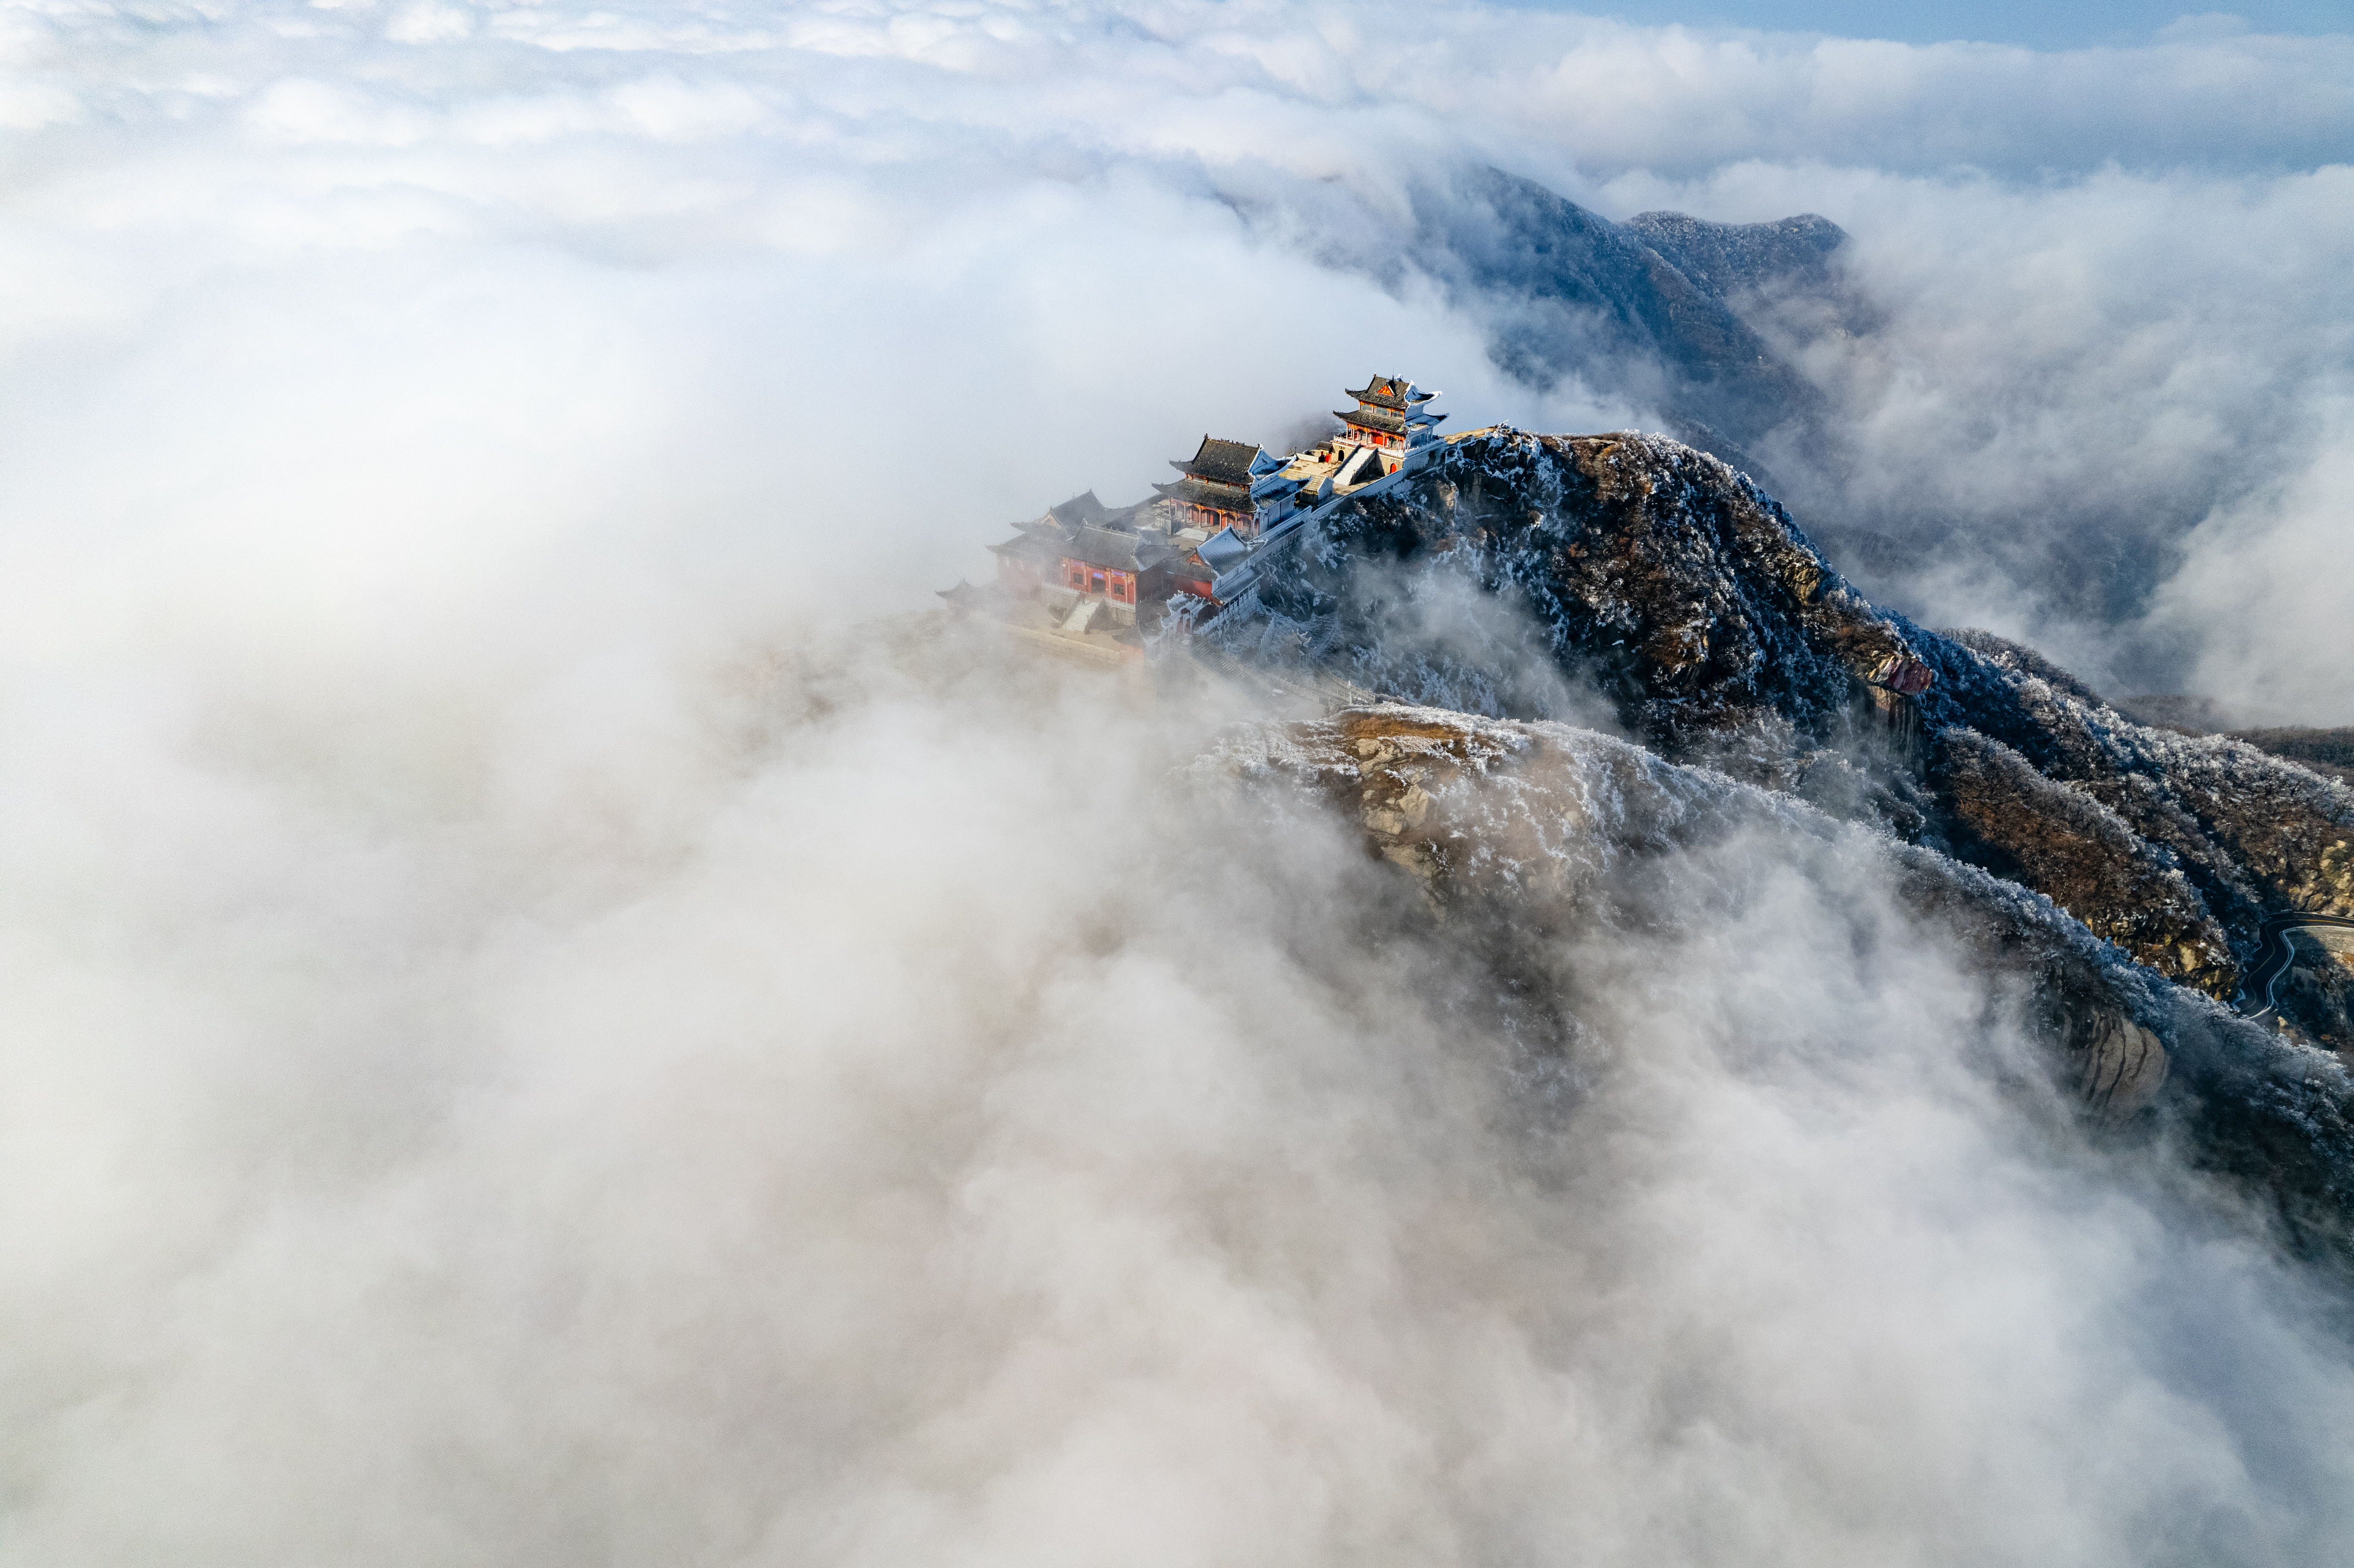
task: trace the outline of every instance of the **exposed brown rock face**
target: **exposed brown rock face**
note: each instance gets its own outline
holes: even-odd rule
[[[1938,760],[1960,825],[1975,842],[1974,860],[2043,893],[2090,927],[2168,978],[2227,1000],[2238,990],[2240,974],[2224,933],[2197,892],[2164,852],[2134,832],[2116,813],[2077,787],[2044,778],[2015,750],[1965,728],[1937,736]]]
[[[1855,685],[1886,662],[1914,654],[1903,630],[1850,590],[1795,533],[1772,502],[1712,458],[1657,437],[1541,437],[1505,434],[1476,438],[1447,451],[1415,483],[1333,523],[1331,534],[1347,550],[1303,552],[1292,596],[1275,585],[1267,598],[1281,611],[1355,605],[1374,637],[1399,632],[1380,615],[1404,585],[1381,582],[1365,567],[1438,556],[1522,598],[1544,628],[1554,655],[1575,649],[1640,732],[1670,742],[1773,717],[1820,724],[1849,708]],[[1379,660],[1387,651],[1359,645],[1352,651]],[[1410,634],[1398,657],[1415,658]]]
[[[1789,797],[1667,761],[1635,745],[1554,723],[1506,721],[1426,707],[1383,704],[1345,709],[1320,721],[1245,726],[1224,736],[1195,771],[1337,812],[1363,833],[1366,850],[1418,885],[1432,917],[1490,976],[1490,990],[1566,1007],[1564,971],[1549,966],[1548,953],[1595,930],[1661,931],[1725,889],[1693,881],[1690,853],[1760,838],[1781,863],[1822,852],[1883,876],[1903,907],[2018,993],[2052,1057],[2055,1075],[2098,1122],[2126,1122],[2152,1108],[2179,1123],[2205,1164],[2264,1184],[2300,1237],[2354,1260],[2354,1075],[2331,1057],[2281,1043],[2267,1030],[2128,963],[2050,902],[1938,853],[1846,828]],[[2120,831],[2079,796],[2065,808],[2090,842]],[[2102,884],[2109,897],[2130,883]]]
[[[1638,748],[1562,726],[1494,721],[1444,710],[1381,704],[1260,734],[1268,766],[1324,794],[1363,826],[1370,851],[1414,874],[1441,914],[1487,899],[1506,901],[1515,917],[1555,928],[1574,919],[1578,896],[1630,851],[1663,847],[1699,823],[1723,830],[1762,802],[1729,793],[1723,782],[1674,767]]]
[[[2173,853],[2236,938],[2263,914],[2301,909],[2344,915],[2354,903],[2354,877],[2332,871],[2345,861],[2338,844],[2354,840],[2354,790],[2228,736],[2191,737],[2133,724],[2073,685],[2026,672],[2025,652],[1982,634],[1971,634],[1970,647],[2011,679],[2007,702],[1980,703],[2014,734],[2002,734],[1991,723],[1975,726],[2019,748],[2042,773],[2074,784],[2115,810],[2137,833]]]
[[[1254,727],[1228,736],[1215,755],[1219,767],[1321,799],[1361,827],[1368,851],[1414,876],[1440,920],[1508,927],[1522,938],[1576,931],[1623,915],[1640,864],[1744,831],[1829,842],[1840,832],[1829,819],[1771,793],[1666,762],[1638,747],[1560,725],[1492,720],[1432,708],[1382,705],[1343,710],[1324,720]],[[1882,865],[1916,913],[1935,921],[1989,969],[2031,981],[2052,1044],[2076,1063],[2070,1070],[2090,1105],[2120,1116],[2147,1104],[2167,1075],[2158,1038],[2130,1018],[2137,999],[2102,970],[2094,945],[2067,919],[1941,857],[1888,844]]]
[[[1877,609],[1846,585],[1766,495],[1716,460],[1657,436],[1539,437],[1503,431],[1462,440],[1396,484],[1335,507],[1261,570],[1258,588],[1208,628],[1209,641],[1260,657],[1301,655],[1367,689],[1497,715],[1542,716],[1564,683],[1600,689],[1629,733],[1670,760],[1702,764],[1979,864],[2047,895],[2168,979],[2229,997],[2256,949],[2263,918],[2290,909],[2354,914],[2354,789],[2226,737],[2194,737],[2134,724],[2040,655],[1981,633],[1936,634]],[[2336,1011],[2307,1009],[2292,991],[2283,1014],[2308,1037],[2343,1045]],[[1485,616],[1438,612],[1468,590],[1490,607]]]

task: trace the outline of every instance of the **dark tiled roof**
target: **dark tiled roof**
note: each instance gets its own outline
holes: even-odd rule
[[[1100,522],[1107,516],[1107,509],[1090,489],[1050,509],[1039,522],[1050,522],[1066,530]]]
[[[1168,500],[1220,509],[1248,516],[1255,511],[1247,489],[1237,485],[1209,483],[1190,477],[1169,484],[1156,484],[1153,488]]]
[[[1073,539],[1060,549],[1061,556],[1094,567],[1133,572],[1147,570],[1165,560],[1167,553],[1160,543],[1134,533],[1088,527],[1080,529]]]
[[[1410,384],[1401,377],[1390,376],[1373,376],[1366,388],[1348,390],[1348,396],[1362,402],[1401,412],[1406,408],[1405,392]]]
[[[1214,439],[1205,435],[1194,457],[1187,461],[1171,463],[1182,473],[1212,482],[1247,486],[1251,480],[1250,464],[1260,455],[1261,449],[1255,444]]]
[[[1335,412],[1347,422],[1395,434],[1404,434],[1406,429],[1405,417],[1401,414],[1379,408],[1361,408],[1355,411]]]

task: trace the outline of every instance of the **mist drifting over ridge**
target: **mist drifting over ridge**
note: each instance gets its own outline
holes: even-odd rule
[[[1409,267],[1379,267],[1419,180],[1498,164],[1608,216],[1831,217],[1880,328],[1789,346],[1857,431],[1856,507],[1931,499],[1968,548],[1928,551],[1900,586],[1945,617],[2029,636],[2098,681],[2132,657],[2261,713],[2345,722],[2346,621],[2314,561],[2342,546],[2349,221],[2344,40],[2207,39],[2067,54],[1693,34],[1466,7],[488,7],[429,5],[17,14],[8,24],[5,515],[5,814],[7,1528],[0,1556],[26,1563],[1780,1560],[2320,1562],[2343,1554],[2348,1368],[2308,1281],[2215,1189],[2016,1104],[2003,1001],[1834,851],[1749,842],[1693,863],[1680,929],[1593,932],[1592,1055],[1535,1106],[1392,889],[1337,835],[1263,833],[1170,782],[1233,707],[1125,715],[1095,688],[875,626],[978,564],[985,529],[1087,485],[1129,499],[1200,433],[1273,437],[1372,367],[1447,387],[1459,420],[1582,430],[1655,420],[1601,375],[1534,387],[1496,367],[1492,323]],[[2149,514],[2163,569],[2115,623],[2072,617],[2025,571],[2036,531]]]
[[[897,458],[888,429],[911,389],[988,378],[984,407],[924,427],[972,510],[911,504],[938,532],[873,529],[830,564],[854,574],[884,563],[874,538],[908,541],[875,576],[906,604],[906,573],[970,524],[1089,484],[1129,494],[1166,454],[1172,374],[1201,421],[1268,437],[1329,400],[1332,376],[1370,337],[1482,418],[1558,430],[1658,421],[1607,357],[1543,386],[1513,381],[1489,363],[1509,324],[1409,265],[1415,193],[1495,164],[1613,217],[1665,207],[1737,222],[1819,210],[1853,236],[1841,260],[1877,329],[1780,344],[1830,397],[1853,461],[1790,502],[1903,538],[1878,587],[1945,617],[2041,640],[2098,681],[2199,684],[2259,714],[2317,723],[2348,716],[2322,607],[2285,619],[2344,493],[2325,456],[2345,444],[2345,39],[2162,38],[2139,50],[2033,51],[1660,31],[1517,12],[1364,7],[574,9],[417,6],[37,15],[13,24],[14,323],[26,448],[11,489],[87,483],[99,405],[211,453],[200,466],[159,445],[155,472],[270,463],[277,491],[301,484],[301,457],[191,425],[241,397],[285,397],[365,452],[317,452],[329,475],[424,437],[403,420],[472,429],[465,461],[332,487],[396,496],[403,517],[468,508],[515,442],[543,446],[534,482],[580,477],[592,507],[640,484],[681,505],[742,514],[780,491],[755,459],[763,400],[790,394],[797,438],[834,459],[793,468],[803,488]],[[270,389],[175,402],[168,389],[244,375]],[[2050,537],[2084,535],[2055,582]],[[846,501],[846,486],[803,493],[813,514]]]

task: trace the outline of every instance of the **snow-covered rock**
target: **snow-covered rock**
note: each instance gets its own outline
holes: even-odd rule
[[[2227,738],[2190,736],[2137,725],[2038,655],[1982,634],[1938,634],[1873,606],[1842,579],[1769,495],[1716,459],[1656,435],[1542,437],[1501,429],[1461,437],[1376,489],[1332,502],[1253,558],[1251,591],[1196,630],[1205,646],[1256,662],[1305,662],[1371,691],[1486,715],[1543,719],[1600,706],[1641,746],[1671,761],[1702,765],[1993,870],[2051,896],[2159,972],[2228,1000],[2256,949],[2263,917],[2292,907],[2353,913],[2354,885],[2328,857],[2354,838],[2354,789]],[[2309,1011],[2292,1021],[2310,1036],[2354,1049],[2354,1020]]]
[[[1193,765],[1197,782],[1339,815],[1362,833],[1366,849],[1417,887],[1429,919],[1487,970],[1486,993],[1524,1002],[1532,1021],[1520,1037],[1575,1036],[1576,951],[1599,932],[1635,933],[1638,948],[1716,914],[1792,866],[1834,885],[1885,889],[1903,914],[1891,940],[1941,939],[1968,958],[2047,1051],[2054,1082],[2098,1122],[2123,1123],[2154,1110],[2204,1164],[2261,1183],[2304,1236],[2354,1257],[2354,1075],[2331,1054],[2296,1044],[2138,965],[2046,897],[1940,853],[1836,820],[1788,795],[1669,761],[1636,744],[1554,722],[1501,720],[1426,706],[1377,704],[1344,708],[1321,720],[1247,724],[1226,732]]]

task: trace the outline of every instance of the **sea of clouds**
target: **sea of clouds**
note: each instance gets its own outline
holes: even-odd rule
[[[2342,577],[2353,213],[2348,41],[2176,34],[2079,54],[1687,32],[1458,5],[18,5],[0,25],[0,1563],[2324,1562],[2345,1555],[2352,1374],[2315,1288],[2220,1192],[2038,1110],[2002,1009],[1859,869],[1771,845],[1693,871],[1677,931],[1596,934],[1576,1091],[1528,1106],[1511,1041],[1442,999],[1453,972],[1381,878],[1339,834],[1254,835],[1170,780],[1243,698],[1150,706],[1090,677],[1025,671],[908,621],[1011,519],[1087,486],[1127,502],[1204,433],[1271,439],[1373,370],[1447,387],[1458,422],[1607,429],[1654,419],[1606,385],[1520,386],[1493,366],[1490,330],[1410,271],[1362,264],[1416,178],[1478,160],[1514,169],[1615,217],[1661,206],[1734,221],[1818,210],[1846,226],[1880,328],[1803,351],[1862,443],[1856,497],[1944,508],[1962,541],[1902,585],[1937,618],[2041,637],[2094,677],[2165,667],[2259,717],[2354,719]],[[2126,515],[2167,565],[2121,620],[2089,622],[2020,571],[2037,531]]]
[[[0,486],[14,519],[70,514],[72,546],[35,525],[43,568],[110,538],[224,609],[274,567],[385,609],[456,540],[497,557],[511,588],[647,550],[646,572],[699,604],[750,594],[760,616],[792,593],[843,609],[916,603],[975,532],[1090,484],[1128,500],[1202,431],[1273,440],[1375,366],[1447,388],[1459,422],[1581,429],[1659,422],[1610,383],[1516,386],[1491,368],[1491,328],[1384,256],[1407,238],[1413,186],[1487,161],[1617,217],[1666,206],[1734,222],[1821,211],[1854,235],[1849,274],[1876,330],[1785,344],[1828,391],[1857,460],[1839,491],[1792,496],[1903,538],[1907,558],[1865,575],[1921,616],[2029,637],[2113,691],[2190,685],[2268,720],[2354,719],[2346,618],[2330,613],[2353,322],[2352,42],[2173,29],[2142,48],[2061,52],[1648,29],[1522,11],[1415,5],[471,6],[408,5],[18,6],[6,21],[9,210],[0,331],[12,447]],[[207,530],[270,538],[259,561]]]

